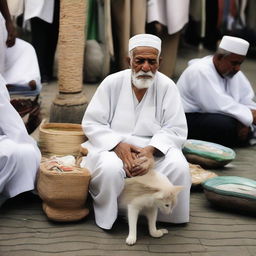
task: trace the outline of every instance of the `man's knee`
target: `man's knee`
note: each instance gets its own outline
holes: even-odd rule
[[[228,133],[235,130],[237,126],[237,120],[232,117],[226,115],[220,114],[210,113],[206,113],[204,114],[200,114],[200,118],[198,118],[198,128],[207,131],[211,133],[212,132],[224,133]]]
[[[183,181],[184,183],[185,184],[190,183],[191,179],[191,173],[190,175],[189,165],[186,159],[185,158],[181,158],[174,162],[175,170],[177,170],[177,172],[176,176],[179,181]]]
[[[171,181],[175,183],[176,185],[180,185],[190,183],[191,177],[188,163],[181,151],[176,149],[174,150],[170,150],[166,156],[164,161],[167,163],[165,172],[168,177],[170,177]]]
[[[188,139],[199,139],[227,145],[232,144],[235,140],[236,142],[237,134],[238,121],[232,117],[226,115],[213,113],[195,113],[191,114],[186,115],[188,123]]]
[[[105,197],[111,194],[118,196],[123,188],[125,176],[125,173],[123,169],[123,165],[121,160],[113,153],[107,152],[102,152],[97,160],[96,166],[94,165],[92,170],[90,170],[92,173],[92,178],[90,182],[90,191],[94,196],[98,196],[98,200],[102,200],[106,202]],[[94,159],[90,159],[91,162]],[[100,198],[99,196],[100,193]]]
[[[106,181],[111,183],[124,178],[125,174],[123,168],[123,164],[121,160],[113,153],[106,152],[101,155],[98,167],[98,175],[99,175]]]

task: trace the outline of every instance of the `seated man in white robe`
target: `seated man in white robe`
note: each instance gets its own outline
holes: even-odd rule
[[[253,137],[255,136],[256,112],[256,104],[253,100],[254,96],[254,92],[249,81],[240,69],[241,64],[244,60],[248,50],[249,44],[247,41],[236,37],[224,36],[221,41],[218,49],[214,56],[207,56],[201,59],[192,60],[180,77],[177,83],[182,99],[183,106],[185,111],[188,125],[188,139],[198,139],[217,143],[228,146],[240,146],[254,143]]]
[[[0,74],[0,206],[9,198],[13,197],[23,192],[33,190],[35,186],[36,175],[38,170],[41,157],[41,154],[34,139],[28,135],[22,119],[10,103],[10,98],[6,87],[6,83]]]
[[[6,0],[2,0],[0,3],[0,67],[0,73],[6,81],[8,90],[9,90],[10,94],[27,95],[31,96],[39,94],[42,86],[41,83],[40,73],[37,59],[35,51],[32,45],[25,41],[20,39],[16,39],[15,29],[13,25]]]
[[[88,140],[82,146],[88,149],[90,153],[81,161],[81,166],[89,169],[92,176],[89,189],[93,199],[96,224],[103,229],[111,229],[118,215],[118,197],[122,191],[125,178],[145,174],[148,170],[135,165],[135,155],[139,157],[144,156],[155,158],[155,170],[167,176],[173,184],[185,186],[183,190],[179,195],[178,203],[170,216],[158,214],[158,221],[174,223],[185,223],[189,221],[189,204],[191,180],[188,164],[182,153],[181,149],[186,139],[187,133],[187,128],[185,116],[178,90],[173,81],[158,71],[160,58],[161,41],[158,37],[147,34],[141,34],[133,37],[129,40],[129,56],[127,62],[131,68],[110,75],[101,83],[86,110],[82,123],[83,128]]]

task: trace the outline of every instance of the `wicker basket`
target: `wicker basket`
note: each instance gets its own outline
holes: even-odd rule
[[[49,219],[56,221],[64,222],[68,222],[80,220],[88,215],[89,211],[85,206],[86,198],[87,200],[89,182],[90,180],[90,174],[88,170],[84,168],[77,167],[74,171],[64,172],[53,171],[47,169],[44,163],[41,163],[40,170],[37,183],[37,187],[40,198],[43,200],[43,209]]]
[[[84,133],[80,124],[62,123],[46,123],[43,121],[39,128],[39,146],[43,156],[62,155],[78,155],[81,143],[85,142],[87,139]]]

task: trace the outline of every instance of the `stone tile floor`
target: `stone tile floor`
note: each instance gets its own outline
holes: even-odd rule
[[[0,256],[48,256],[52,255],[69,256],[92,256],[96,255],[123,256],[131,255],[136,256],[160,255],[175,256],[256,256],[256,220],[255,216],[243,214],[233,211],[229,211],[213,207],[206,199],[202,189],[198,188],[191,191],[191,205],[190,222],[186,225],[174,225],[161,223],[157,224],[168,229],[169,233],[162,238],[156,239],[149,236],[145,220],[141,218],[138,225],[138,240],[135,246],[129,246],[125,244],[128,228],[125,218],[119,217],[112,231],[106,232],[95,226],[92,210],[85,219],[74,223],[57,223],[48,220],[42,210],[40,198],[30,193],[23,194],[7,201],[0,210]],[[233,175],[256,179],[256,169],[255,156],[256,146],[252,147],[235,149],[237,156],[233,162],[222,169],[214,170],[218,175]],[[43,114],[47,119],[49,112],[49,108],[57,90],[57,83],[53,83],[44,86],[41,95]],[[193,51],[185,49],[180,52],[177,62],[176,76],[185,68],[187,59],[206,55],[206,51]],[[250,81],[255,87],[255,60],[249,59],[244,63],[243,68]],[[89,100],[98,85],[85,85],[85,90]],[[32,135],[36,138],[38,134],[36,132]],[[91,205],[89,201],[89,209]]]

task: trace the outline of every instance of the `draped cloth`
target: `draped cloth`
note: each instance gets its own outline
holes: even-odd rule
[[[24,4],[25,7],[24,12],[24,19],[25,21],[30,19],[34,17],[38,17],[43,20],[49,23],[52,23],[53,21],[54,1],[55,0],[36,0],[38,1],[32,0],[23,0],[25,1]]]
[[[156,148],[162,152],[165,156],[156,159],[156,170],[163,173],[176,185],[183,185],[184,189],[179,198],[179,203],[171,216],[159,216],[159,220],[178,223],[189,221],[189,193],[191,182],[187,163],[181,151],[182,146],[186,139],[187,133],[187,128],[183,109],[178,91],[175,84],[169,78],[157,71],[154,84],[149,88],[141,101],[137,102],[131,86],[131,70],[128,69],[109,76],[102,82],[92,99],[85,113],[82,123],[83,128],[88,140],[82,146],[87,148],[89,152],[88,156],[83,158],[81,166],[86,167],[91,171],[92,179],[90,185],[90,192],[94,200],[94,207],[96,222],[100,227],[108,229],[111,228],[117,216],[118,210],[117,199],[123,188],[125,175],[122,162],[112,150],[119,142],[126,142],[140,147],[144,147],[150,145]]]
[[[43,20],[49,23],[53,23],[54,0],[7,0],[7,2],[11,16],[17,17],[18,16],[22,14],[24,14],[24,21],[26,21],[34,17],[38,17]]]
[[[147,6],[147,22],[149,23],[155,21],[156,21],[166,26],[168,30],[168,34],[171,35],[176,33],[181,30],[188,21],[189,13],[189,1],[187,0],[178,0],[180,1],[172,0],[149,0]]]

